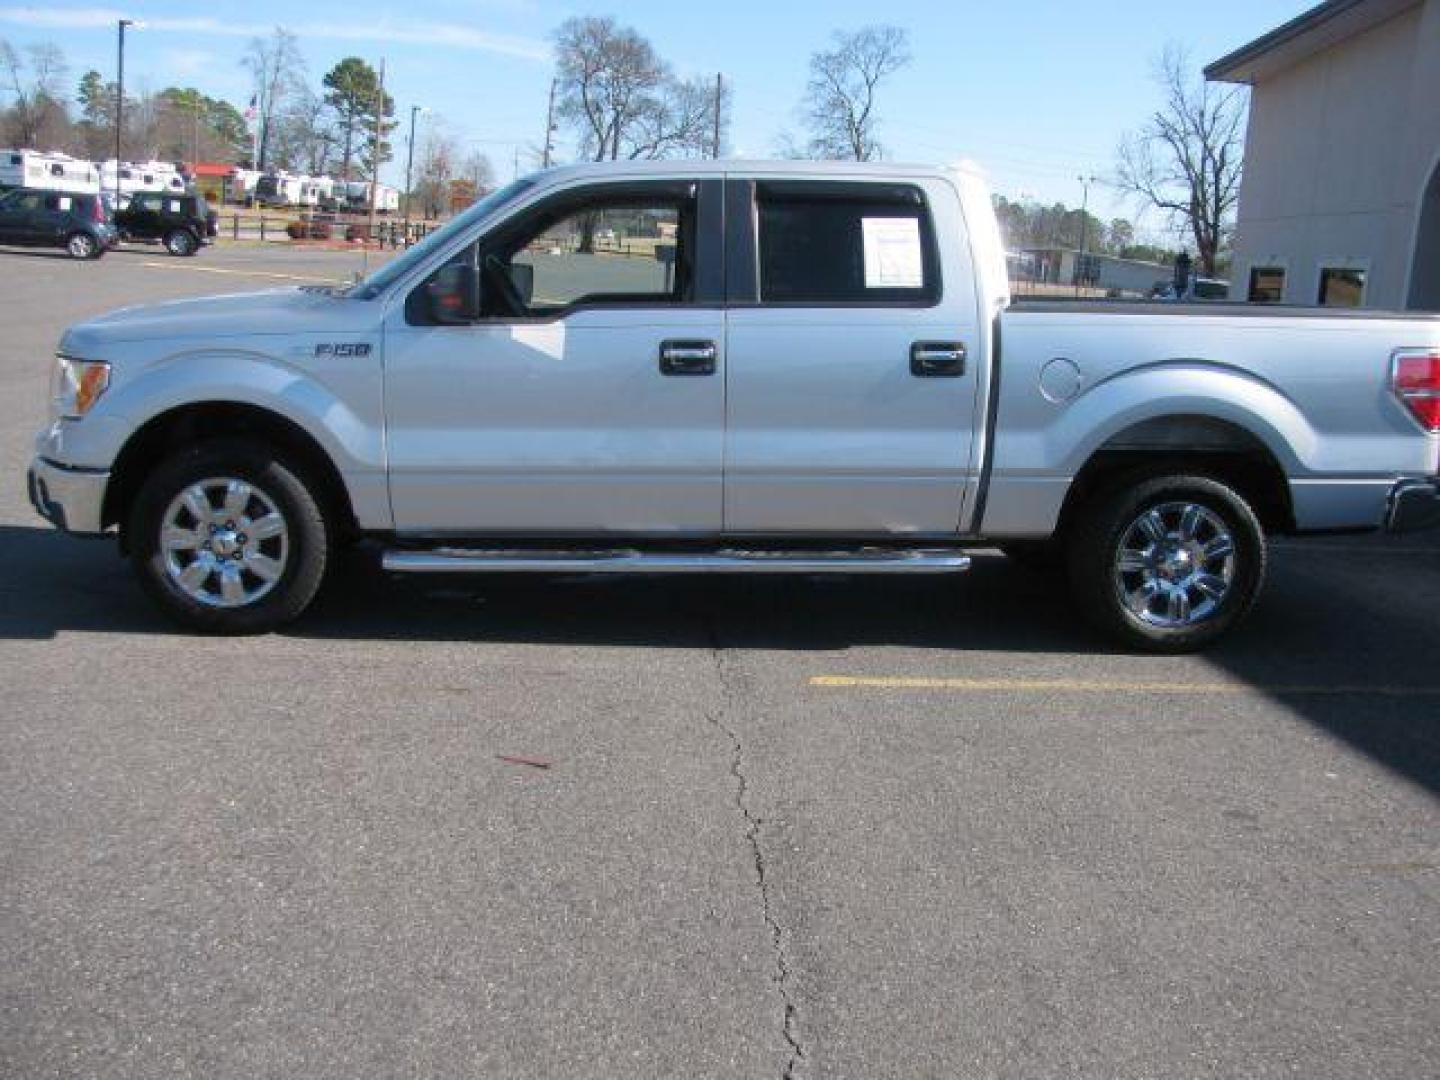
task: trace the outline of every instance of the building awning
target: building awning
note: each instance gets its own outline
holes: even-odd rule
[[[1423,0],[1327,0],[1321,4],[1212,63],[1204,69],[1205,78],[1214,81],[1253,84],[1297,64],[1326,49],[1364,32],[1419,5]]]

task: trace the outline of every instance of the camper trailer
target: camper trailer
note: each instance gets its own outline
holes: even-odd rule
[[[254,205],[267,208],[290,208],[301,204],[302,186],[306,178],[282,172],[264,175],[257,181],[252,196]]]
[[[345,184],[345,201],[350,209],[358,211],[369,211],[371,202],[371,183],[366,181],[355,181]],[[375,210],[380,214],[398,211],[400,202],[398,190],[385,184],[377,184],[375,188],[374,202]]]
[[[334,205],[334,191],[336,183],[332,178],[323,176],[303,177],[300,190],[299,202],[301,206],[332,209]]]
[[[258,170],[236,167],[231,172],[228,179],[226,190],[226,200],[233,203],[245,204],[251,201],[256,185],[263,174]]]
[[[101,190],[109,193],[116,192],[123,197],[141,193],[181,194],[186,191],[186,183],[173,163],[158,161],[132,162],[118,162],[113,158],[98,164]]]
[[[75,194],[95,194],[100,190],[98,172],[91,163],[63,154],[17,149],[13,150],[0,150],[0,190],[19,187]]]

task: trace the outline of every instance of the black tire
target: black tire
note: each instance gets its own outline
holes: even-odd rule
[[[251,634],[267,632],[295,619],[306,609],[322,585],[328,561],[330,528],[314,489],[301,469],[261,444],[239,440],[215,440],[187,448],[161,463],[149,476],[134,500],[126,528],[131,561],[146,593],[174,620],[190,629],[217,634]],[[194,485],[218,478],[233,478],[252,486],[258,501],[248,504],[260,512],[268,506],[284,520],[282,570],[255,600],[231,608],[203,602],[185,590],[172,569],[172,556],[162,550],[161,534],[173,502]],[[258,592],[267,584],[245,571],[247,586]],[[215,592],[220,578],[206,577]],[[197,519],[194,528],[198,534],[202,527]],[[215,561],[207,549],[205,558]]]
[[[1018,539],[1001,542],[997,545],[1006,557],[1028,571],[1047,574],[1064,573],[1066,563],[1064,546],[1057,538],[1041,539]]]
[[[198,249],[199,245],[194,236],[186,230],[176,229],[167,234],[164,239],[164,246],[171,256],[184,257],[193,256]]]
[[[80,260],[92,260],[100,258],[104,253],[104,247],[94,236],[84,232],[74,232],[66,238],[66,251],[73,258]]]
[[[1146,479],[1100,493],[1080,509],[1068,538],[1068,570],[1073,595],[1083,614],[1105,632],[1132,649],[1157,653],[1182,653],[1200,650],[1226,634],[1246,617],[1258,597],[1266,571],[1267,550],[1263,530],[1252,509],[1238,492],[1217,480],[1203,476],[1169,475]],[[1147,568],[1124,574],[1118,569],[1122,552],[1146,536],[1141,520],[1154,510],[1159,516],[1146,521],[1164,523],[1165,540],[1137,557]],[[1211,516],[1197,515],[1198,523],[1191,531],[1199,539],[1186,543],[1181,525],[1170,531],[1169,524],[1183,518],[1186,506],[1200,507]],[[1229,537],[1232,554],[1227,559],[1206,553],[1222,550],[1220,531]],[[1163,551],[1175,551],[1174,561],[1153,562]],[[1184,609],[1172,606],[1171,595],[1184,593]],[[1135,598],[1145,611],[1136,612],[1121,594]],[[1224,584],[1229,583],[1217,600],[1212,593],[1216,582]],[[1202,579],[1203,590],[1185,583]],[[1153,595],[1153,607],[1145,607],[1145,597]],[[1147,593],[1151,583],[1163,591]]]

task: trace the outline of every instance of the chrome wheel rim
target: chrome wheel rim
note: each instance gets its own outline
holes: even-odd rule
[[[70,255],[81,258],[89,257],[93,252],[93,243],[89,237],[82,234],[72,237],[69,243]]]
[[[218,476],[191,483],[171,501],[162,519],[159,543],[167,573],[176,586],[193,601],[210,607],[235,608],[255,603],[273,590],[283,574],[290,554],[289,526],[270,495],[246,480]]]
[[[188,254],[189,248],[189,240],[184,234],[176,233],[171,235],[169,242],[169,249],[173,254],[180,255]]]
[[[1130,615],[1145,624],[1168,629],[1186,628],[1214,617],[1231,590],[1236,570],[1236,545],[1230,530],[1218,514],[1199,504],[1176,500],[1145,509],[1123,532],[1114,563],[1114,579],[1117,595]]]

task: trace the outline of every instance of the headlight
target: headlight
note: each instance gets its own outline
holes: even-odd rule
[[[52,407],[61,418],[76,419],[84,416],[108,387],[110,379],[110,364],[102,361],[87,361],[57,355],[52,386]]]

